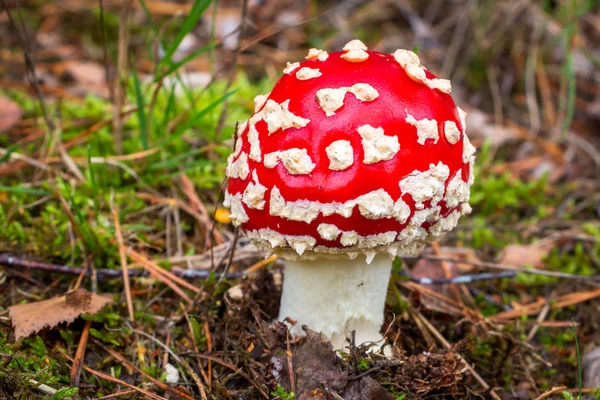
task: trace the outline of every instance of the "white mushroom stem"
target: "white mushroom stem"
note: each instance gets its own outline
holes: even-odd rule
[[[383,323],[386,294],[392,266],[392,262],[387,254],[379,254],[368,265],[363,255],[353,260],[343,259],[336,260],[324,259],[286,262],[279,319],[284,320],[287,316],[298,323],[290,329],[293,335],[303,335],[302,325],[306,325],[313,330],[321,333],[325,339],[330,340],[335,350],[342,349],[348,345],[346,338],[351,336],[351,331],[355,331],[355,342],[357,346],[367,342],[383,343],[380,331]]]

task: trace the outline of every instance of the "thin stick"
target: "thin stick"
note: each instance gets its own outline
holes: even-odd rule
[[[114,104],[113,127],[115,146],[118,154],[122,154],[123,150],[123,144],[122,127],[123,123],[120,112],[123,104],[124,98],[123,81],[127,66],[127,50],[129,38],[128,23],[128,17],[132,1],[130,0],[124,0],[120,13],[118,50],[117,59],[117,71],[114,80]]]
[[[178,284],[192,291],[197,294],[201,292],[201,289],[180,278],[171,272],[162,268],[152,261],[143,256],[132,249],[128,249],[128,255],[136,260],[136,262],[140,262],[144,263],[148,267],[154,270],[158,273],[172,280]]]
[[[485,381],[463,357],[458,353],[456,353],[457,357],[460,359],[471,374],[479,383],[483,388],[484,390],[489,391],[491,397],[497,400],[502,400],[489,385]],[[436,338],[446,349],[450,350],[452,346],[430,322],[418,311],[414,310],[416,316],[418,316],[421,321]]]
[[[102,379],[121,385],[128,387],[152,399],[159,400],[168,400],[163,397],[152,393],[141,388],[135,386],[105,373],[97,371],[83,364],[83,369],[92,374]],[[69,360],[69,361],[74,362],[73,358],[66,354],[67,353],[62,352],[63,356]]]
[[[205,320],[203,324],[204,331],[206,339],[207,345],[207,351],[212,354],[212,338],[210,332],[210,328],[208,322]],[[210,389],[212,385],[212,361],[208,360],[207,368],[207,372],[208,378],[207,384],[209,388]]]
[[[109,394],[109,395],[96,398],[96,400],[110,400],[116,397],[120,397],[125,396],[132,394],[136,392],[135,390],[127,390],[119,392],[113,394]]]
[[[70,377],[70,382],[71,386],[75,387],[79,387],[81,370],[82,368],[85,352],[89,336],[89,332],[91,327],[92,322],[91,320],[87,320],[82,331],[80,339],[75,356],[73,362]]]
[[[5,253],[0,253],[0,264],[12,268],[16,267],[43,271],[53,273],[57,273],[69,275],[79,275],[85,272],[88,277],[90,274],[89,270],[86,272],[85,268],[72,267],[64,265],[54,264],[22,259]],[[186,270],[176,269],[170,272],[179,277],[190,279],[206,279],[210,276],[211,272],[207,270]],[[111,269],[97,269],[96,272],[99,280],[106,280],[114,278],[122,277],[122,271]],[[145,277],[150,275],[148,271],[140,269],[129,269],[127,273],[129,277]],[[235,279],[243,276],[243,272],[236,272],[225,274],[225,279]],[[218,277],[222,273],[216,273]]]
[[[115,233],[119,247],[120,260],[122,269],[123,282],[129,318],[130,321],[134,322],[134,311],[132,301],[131,290],[129,278],[127,259],[121,231],[121,228],[118,216],[116,211],[113,207],[112,211],[115,229]]]
[[[550,310],[550,303],[546,303],[537,318],[535,323],[531,329],[525,341],[528,342],[532,340],[537,332],[542,323],[545,319]]]
[[[549,271],[532,268],[529,268],[511,265],[507,265],[489,262],[470,260],[456,258],[452,257],[424,256],[423,258],[440,261],[443,260],[453,262],[462,263],[485,268],[519,272],[528,274],[532,274],[552,277],[564,279],[568,279],[586,281],[599,281],[600,277],[586,276],[577,275],[553,271]]]
[[[457,286],[453,285],[450,285],[449,288],[453,293],[456,301],[458,302],[460,307],[463,308],[465,307],[462,297],[459,291]],[[446,279],[452,279],[452,273],[448,264],[447,260],[440,260],[444,273]],[[441,256],[442,252],[439,245],[436,241],[431,243],[431,246],[437,256]]]
[[[250,267],[245,270],[244,273],[245,275],[249,275],[253,273],[267,265],[277,260],[278,256],[274,254],[274,255],[271,256],[267,258],[256,263]]]
[[[156,338],[140,330],[132,329],[132,331],[148,338],[156,343],[164,349],[178,362],[183,366],[195,382],[203,400],[208,400],[204,386],[201,381],[199,377],[187,362],[179,357],[168,347],[163,343]]]
[[[164,383],[148,374],[117,352],[105,346],[97,340],[94,340],[95,343],[101,347],[112,356],[121,363],[125,366],[134,370],[139,373],[152,382],[160,388],[168,392],[170,392],[180,397],[190,400],[194,400],[192,397],[183,392]]]
[[[132,251],[128,254],[130,258],[139,263],[150,273],[150,275],[164,283],[168,286],[181,297],[189,303],[191,304],[192,300],[185,292],[170,279],[168,278],[160,272],[161,268],[154,268],[151,262],[140,254],[136,253],[135,251],[131,250]]]
[[[534,400],[541,400],[546,398],[558,392],[561,392],[568,388],[565,386],[561,386],[559,387],[554,387],[545,392]]]
[[[182,310],[187,323],[191,338],[193,346],[194,351],[199,354],[199,350],[196,341],[192,324],[188,314],[183,304],[180,301],[180,306]],[[200,371],[201,374],[207,384],[209,382],[207,374],[203,367],[201,360],[198,358],[197,360]]]
[[[204,354],[199,354],[196,356],[209,360],[211,360],[225,367],[230,369],[238,374],[247,380],[258,390],[261,395],[267,399],[270,397],[261,389],[259,385],[255,382],[246,374],[242,370],[238,368],[234,365],[226,362],[216,357],[210,355]]]

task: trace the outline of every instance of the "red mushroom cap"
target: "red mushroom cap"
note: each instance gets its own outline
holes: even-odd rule
[[[464,132],[464,112],[456,107],[450,95],[450,82],[436,77],[421,66],[419,59],[412,51],[400,50],[391,55],[370,51],[358,40],[348,43],[342,52],[329,53],[311,48],[305,62],[289,64],[269,95],[255,98],[256,113],[239,128],[235,151],[228,160],[226,202],[232,211],[231,218],[255,242],[287,257],[312,257],[344,253],[352,257],[365,252],[368,260],[381,250],[410,254],[419,251],[427,242],[437,239],[455,226],[461,214],[471,212],[468,203],[474,157],[474,149]]]

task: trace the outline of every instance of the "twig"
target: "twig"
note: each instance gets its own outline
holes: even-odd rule
[[[292,392],[296,392],[295,374],[293,366],[293,352],[291,351],[290,344],[290,339],[289,330],[286,330],[286,349],[288,368],[288,372],[289,378],[290,388]]]
[[[192,397],[186,394],[177,389],[172,387],[157,379],[148,374],[131,362],[125,358],[119,353],[105,346],[94,338],[94,342],[101,347],[112,356],[117,360],[127,367],[134,370],[139,373],[159,387],[164,390],[172,393],[180,397],[190,400],[194,400]]]
[[[558,387],[554,387],[545,392],[534,400],[541,400],[546,398],[554,394],[555,393],[564,391],[564,390],[568,388],[565,386],[562,386]]]
[[[535,323],[531,329],[525,341],[528,342],[532,340],[537,332],[542,323],[545,319],[547,315],[550,310],[550,303],[546,303],[537,318]]]
[[[69,275],[79,275],[86,270],[83,268],[71,267],[64,265],[46,263],[30,260],[23,259],[4,253],[0,253],[0,264],[13,268],[17,267]],[[193,279],[207,279],[212,273],[207,270],[187,270],[175,269],[170,272],[182,278]],[[122,277],[122,271],[110,269],[97,269],[96,272],[99,280],[106,280],[114,278]],[[129,269],[127,273],[129,277],[146,277],[150,275],[147,271],[139,269]],[[235,279],[243,276],[243,272],[236,272],[225,274],[225,279]],[[90,271],[86,271],[86,276],[90,275]],[[216,273],[217,277],[222,274]]]
[[[96,398],[95,400],[111,400],[116,397],[118,397],[127,396],[136,392],[135,390],[124,390],[126,391],[121,391],[116,393]]]
[[[451,262],[462,263],[479,267],[502,270],[518,272],[522,273],[540,275],[564,279],[578,280],[587,282],[592,281],[600,281],[600,277],[575,275],[556,271],[549,271],[533,268],[529,268],[512,265],[507,265],[489,262],[469,260],[451,257],[447,257],[431,256],[427,255],[422,257],[427,259],[440,261],[443,260]]]
[[[191,304],[193,300],[171,279],[165,273],[166,271],[153,263],[145,257],[129,248],[128,255],[131,259],[140,264],[150,273],[150,275],[159,280],[168,286],[176,293],[181,297],[187,302]],[[126,252],[125,246],[119,246],[119,248]]]
[[[138,330],[132,328],[132,331],[136,333],[146,337],[153,341],[167,351],[173,359],[180,363],[192,378],[194,380],[203,400],[208,400],[204,386],[201,381],[199,377],[187,362],[179,357],[168,347],[158,339],[142,331]]]
[[[455,285],[452,285],[448,288],[452,291],[455,298],[461,308],[464,308],[464,303],[461,295],[458,289]],[[446,279],[452,279],[452,273],[449,266],[447,261],[443,260],[440,260],[443,270]],[[431,243],[431,246],[437,256],[441,256],[442,252],[439,245],[436,241]]]
[[[210,355],[204,354],[199,354],[196,356],[209,360],[211,360],[225,367],[230,369],[238,374],[244,378],[254,386],[258,390],[261,395],[267,399],[270,397],[261,389],[259,385],[255,382],[246,374],[243,371],[232,364],[226,362],[216,357]]]
[[[278,256],[274,254],[269,257],[258,262],[248,268],[244,271],[244,275],[249,275],[253,273],[271,263],[276,261],[278,258]]]
[[[38,81],[35,69],[35,65],[32,57],[28,39],[26,36],[27,32],[24,25],[24,22],[21,15],[21,21],[23,26],[22,35],[14,20],[10,9],[7,5],[5,0],[2,0],[2,4],[6,12],[13,32],[22,47],[26,70],[28,79],[36,94],[44,119],[49,130],[54,131],[56,127],[55,126],[46,107]],[[17,0],[17,4],[20,11],[20,1]]]
[[[79,387],[80,375],[84,359],[85,352],[89,336],[89,332],[91,327],[92,322],[91,320],[87,320],[82,331],[81,335],[75,356],[73,362],[70,375],[70,382],[71,386],[75,387]]]
[[[456,353],[457,357],[463,362],[464,366],[468,369],[471,374],[486,391],[489,391],[490,396],[496,400],[501,400],[497,393],[492,389],[466,360],[458,353]],[[431,323],[418,311],[414,310],[415,315],[418,316],[421,321],[436,338],[446,349],[450,350],[452,347],[451,345]]]
[[[135,386],[119,379],[107,374],[93,369],[83,364],[83,369],[92,374],[102,379],[128,387],[152,399],[157,400],[168,400],[163,397],[152,393],[141,388]],[[74,362],[73,358],[72,358],[67,354],[61,351],[62,355],[70,361]]]
[[[153,270],[178,284],[192,291],[197,294],[201,292],[201,289],[193,285],[169,271],[160,267],[154,262],[146,258],[146,257],[130,248],[127,251],[128,255],[133,259],[144,264],[149,268]]]
[[[204,333],[206,338],[207,347],[207,351],[212,354],[212,339],[209,326],[208,321],[205,320],[203,324]],[[208,359],[207,367],[207,371],[208,379],[207,384],[209,388],[210,389],[212,385],[212,361]]]
[[[197,345],[193,327],[187,311],[182,303],[180,303],[180,308],[181,308],[187,323],[193,346],[194,351],[199,354],[199,349]],[[208,376],[206,372],[203,367],[201,360],[199,358],[197,359],[199,370],[207,385],[209,381]]]

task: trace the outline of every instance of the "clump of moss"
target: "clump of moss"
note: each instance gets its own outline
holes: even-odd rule
[[[45,397],[35,392],[32,388],[24,374],[10,371],[11,370],[4,371],[0,369],[0,400],[29,400],[44,399]]]

